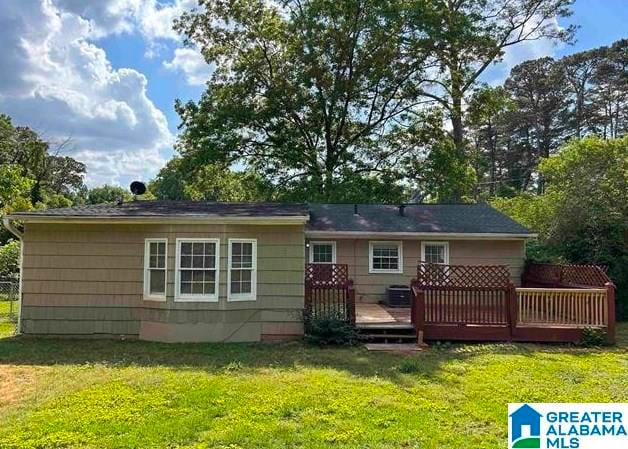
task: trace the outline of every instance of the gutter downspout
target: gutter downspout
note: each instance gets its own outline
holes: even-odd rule
[[[8,217],[3,217],[2,222],[5,228],[15,236],[19,240],[20,244],[19,269],[18,297],[19,303],[18,317],[17,328],[17,333],[20,334],[22,333],[21,325],[22,311],[23,300],[22,299],[23,270],[23,258],[24,250],[23,233],[16,228]]]

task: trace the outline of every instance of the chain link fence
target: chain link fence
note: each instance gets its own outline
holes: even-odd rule
[[[5,322],[13,323],[17,322],[19,310],[19,281],[14,279],[0,279],[0,323],[7,323]]]

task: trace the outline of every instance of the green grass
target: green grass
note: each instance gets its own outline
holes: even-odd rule
[[[8,337],[14,334],[15,324],[15,320],[17,316],[17,311],[18,303],[10,303],[7,301],[2,301],[0,297],[0,338]]]
[[[174,345],[140,342],[81,341],[10,338],[0,340],[0,448],[327,448],[488,448],[507,447],[507,402],[628,401],[628,325],[620,325],[620,344],[615,348],[592,349],[543,345],[441,345],[412,356],[367,352],[363,347],[320,349],[297,343],[274,345],[218,344]]]

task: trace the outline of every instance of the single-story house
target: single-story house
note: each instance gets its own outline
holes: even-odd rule
[[[525,241],[535,235],[514,221],[486,204],[464,205],[437,204],[433,205],[230,203],[174,201],[135,201],[125,203],[87,206],[16,213],[4,218],[5,225],[23,241],[20,332],[35,335],[125,337],[161,341],[254,341],[292,338],[303,334],[304,276],[306,264],[346,264],[354,282],[356,302],[378,302],[390,284],[409,284],[420,262],[468,265],[508,265],[513,283],[518,285],[523,267]],[[16,230],[15,221],[23,222],[23,231]]]

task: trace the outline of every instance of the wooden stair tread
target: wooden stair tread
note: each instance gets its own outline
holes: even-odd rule
[[[375,351],[398,352],[414,352],[421,351],[422,347],[415,343],[410,344],[410,343],[401,344],[399,343],[367,343],[365,346],[368,351]]]

